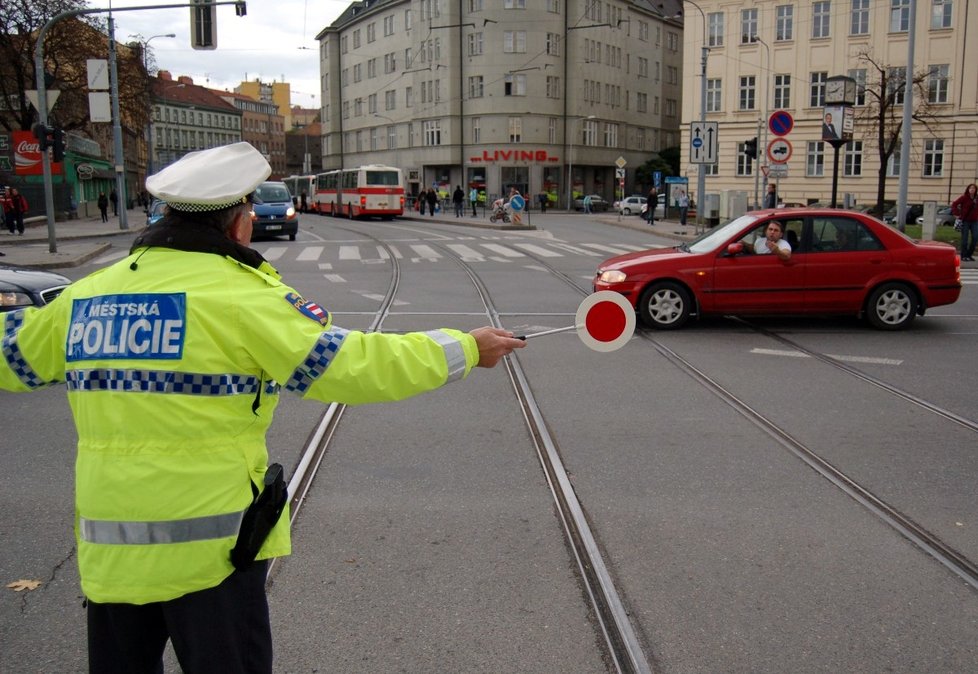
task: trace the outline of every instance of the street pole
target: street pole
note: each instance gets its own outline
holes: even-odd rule
[[[897,228],[901,231],[905,231],[908,194],[909,161],[911,149],[912,117],[913,107],[913,77],[915,44],[916,2],[912,0],[909,4],[909,20],[906,74],[904,84],[904,97],[901,136],[901,147],[899,185],[896,214],[897,218]]]
[[[153,119],[152,84],[151,82],[148,100],[148,111],[146,135],[147,165],[146,178],[153,174],[153,132],[154,128]],[[148,45],[152,40],[160,37],[171,38],[177,37],[174,33],[151,36],[142,42],[143,48],[142,52],[144,69],[147,78],[149,77],[148,60]]]
[[[761,71],[765,80],[764,93],[763,116],[761,121],[763,136],[763,140],[758,148],[758,168],[760,168],[762,159],[767,160],[768,133],[770,113],[770,58],[770,47],[764,40],[757,36],[754,37],[765,47],[766,53],[766,57],[765,68]],[[765,172],[762,179],[761,200],[765,199],[767,194],[768,180],[768,176]]]
[[[119,216],[119,229],[128,230],[127,206],[125,185],[124,162],[119,97],[117,62],[115,40],[114,20],[111,13],[108,17],[109,56],[110,91],[113,121],[114,166],[116,174],[116,206]]]
[[[572,129],[571,142],[569,143],[568,160],[567,203],[569,212],[573,210],[572,190],[573,180],[573,156],[574,142],[575,135],[573,122]],[[573,121],[579,123],[585,120],[591,120],[596,118],[596,115],[589,115],[585,117],[578,117]],[[581,129],[580,124],[578,124],[577,129]]]

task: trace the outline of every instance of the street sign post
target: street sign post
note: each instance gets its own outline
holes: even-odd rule
[[[770,161],[775,164],[787,163],[791,157],[793,148],[790,142],[784,138],[779,137],[770,141],[767,148],[767,155]]]
[[[772,113],[769,118],[768,123],[769,130],[776,136],[786,136],[793,130],[793,117],[789,112],[782,110],[777,110]]]

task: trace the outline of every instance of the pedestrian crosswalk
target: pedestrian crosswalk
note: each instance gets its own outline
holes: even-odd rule
[[[961,277],[962,285],[978,285],[978,269],[962,269],[961,273]]]
[[[569,244],[558,241],[539,241],[535,242],[513,241],[467,241],[463,243],[441,243],[435,245],[419,241],[390,244],[386,247],[371,242],[334,244],[301,245],[276,242],[259,242],[252,244],[269,262],[280,263],[285,261],[316,262],[322,268],[327,265],[331,268],[340,263],[359,262],[366,264],[386,261],[392,256],[399,261],[410,263],[434,262],[456,256],[467,262],[495,261],[500,262],[512,262],[537,258],[547,259],[574,256],[604,259],[616,255],[648,249],[648,245],[591,243]]]

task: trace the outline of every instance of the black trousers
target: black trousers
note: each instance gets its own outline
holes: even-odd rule
[[[217,587],[192,593],[173,600],[143,605],[87,603],[89,666],[91,674],[155,674],[163,672],[162,658],[167,640],[171,640],[181,668],[186,674],[235,673],[265,674],[272,672],[272,649],[270,623],[265,588],[267,562],[261,561],[242,572],[236,571]]]

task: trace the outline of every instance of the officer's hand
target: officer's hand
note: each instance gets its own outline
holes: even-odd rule
[[[489,368],[494,367],[502,357],[509,354],[514,349],[526,347],[526,341],[514,338],[511,331],[487,326],[472,330],[469,334],[473,336],[477,343],[480,355],[478,366]]]

